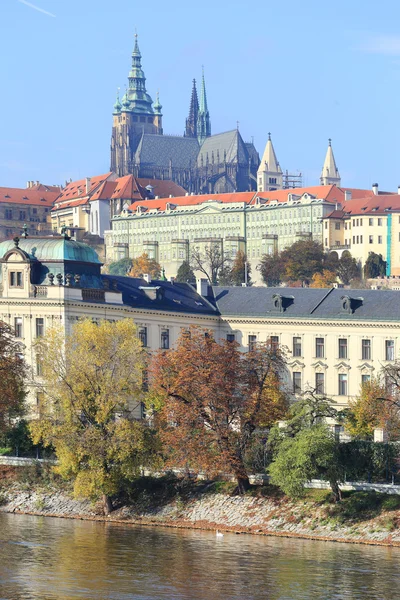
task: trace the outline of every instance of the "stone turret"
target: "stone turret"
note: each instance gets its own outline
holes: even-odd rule
[[[260,165],[257,174],[257,190],[260,192],[282,189],[283,185],[283,179],[282,170],[277,159],[271,138],[270,132],[268,135],[268,139]]]
[[[324,164],[322,170],[320,180],[321,185],[334,185],[341,186],[341,180],[340,176],[335,160],[333,152],[331,142],[331,138],[328,141],[328,147],[326,155]]]

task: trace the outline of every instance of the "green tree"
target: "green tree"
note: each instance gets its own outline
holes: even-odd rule
[[[123,276],[127,276],[132,267],[132,259],[128,258],[124,258],[117,261],[109,264],[108,269],[108,273],[112,275]]]
[[[183,261],[179,268],[177,273],[176,280],[177,282],[188,283],[192,283],[196,281],[196,278],[194,273],[188,261]]]
[[[334,435],[324,421],[328,418],[340,421],[343,415],[333,407],[330,399],[317,395],[313,392],[309,392],[291,407],[290,414],[284,427],[274,426],[271,430],[268,443],[273,455],[273,459],[269,468],[269,472],[272,483],[278,486],[288,495],[292,497],[298,497],[303,494],[305,484],[313,478],[320,476],[329,481],[335,500],[339,501],[341,497],[339,482],[343,480],[344,473],[340,460],[339,445]]]
[[[364,274],[365,278],[371,279],[379,277],[384,277],[386,274],[386,261],[384,261],[382,256],[380,253],[379,255],[373,252],[370,252],[364,266]]]
[[[324,255],[322,245],[311,239],[297,241],[281,253],[281,258],[285,266],[285,271],[283,277],[284,281],[292,282],[296,281],[300,281],[308,285],[315,273],[322,272],[323,268]]]
[[[337,265],[336,272],[339,277],[344,285],[349,285],[352,280],[360,277],[361,273],[361,270],[359,265],[355,258],[351,256],[350,252],[345,251],[339,260]]]
[[[327,425],[321,424],[316,424],[301,431],[294,437],[285,437],[279,445],[278,450],[269,468],[271,483],[281,488],[284,493],[291,497],[296,498],[303,495],[305,484],[313,479],[320,476],[329,481],[335,500],[339,501],[341,497],[339,483],[343,478],[343,470],[341,466],[338,445],[334,435],[329,429]]]
[[[266,285],[270,287],[277,286],[283,281],[285,269],[284,261],[281,258],[280,254],[277,253],[273,254],[266,254],[262,256],[258,269],[259,269],[263,280]]]
[[[75,324],[66,338],[62,329],[50,329],[45,337],[39,340],[36,350],[42,357],[44,385],[44,399],[41,405],[38,418],[31,422],[30,427],[34,443],[42,443],[46,446],[53,446],[58,459],[57,471],[65,478],[74,480],[74,495],[95,499],[102,498],[105,514],[113,509],[111,497],[119,492],[124,481],[131,481],[137,477],[141,467],[151,463],[155,449],[155,439],[150,428],[134,418],[135,411],[141,403],[143,374],[145,355],[132,320],[126,319],[117,322],[101,321],[96,323],[87,318]]]

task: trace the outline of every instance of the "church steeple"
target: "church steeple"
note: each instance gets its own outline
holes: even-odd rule
[[[328,147],[324,163],[321,174],[320,181],[321,185],[332,185],[341,186],[341,180],[340,176],[335,160],[333,152],[331,142],[331,138],[328,141]]]
[[[190,104],[189,115],[186,120],[185,137],[197,138],[197,125],[199,110],[199,104],[196,85],[196,81],[197,80],[193,79],[193,84]]]
[[[152,100],[146,89],[146,79],[141,64],[141,55],[138,44],[138,37],[135,33],[135,42],[134,49],[132,53],[132,66],[128,78],[129,83],[126,95],[127,101],[128,101],[126,110],[130,112],[136,112],[144,114],[153,114]]]
[[[271,138],[271,134],[268,132],[268,139],[260,165],[257,174],[257,191],[269,191],[283,188],[283,179],[282,170],[277,159]]]
[[[210,117],[207,104],[207,99],[205,81],[204,72],[204,68],[203,68],[199,110],[198,116],[197,127],[197,135],[199,143],[202,144],[206,138],[211,136],[211,124]]]

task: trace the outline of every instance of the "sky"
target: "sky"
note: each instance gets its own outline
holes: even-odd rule
[[[193,77],[200,81],[203,64],[213,133],[235,129],[237,122],[245,142],[252,138],[261,156],[270,131],[278,159],[283,169],[302,173],[305,186],[318,184],[329,137],[332,143],[343,186],[368,188],[377,181],[381,190],[396,190],[399,183],[400,92],[400,3],[386,0],[337,0],[330,2],[311,0],[258,1],[248,3],[236,0],[168,1],[103,0],[0,0],[0,82],[0,186],[24,187],[29,179],[55,185],[109,171],[112,112],[118,86],[124,90],[131,61],[135,30],[137,30],[148,91],[154,100],[159,89],[165,133],[182,135],[188,111]]]

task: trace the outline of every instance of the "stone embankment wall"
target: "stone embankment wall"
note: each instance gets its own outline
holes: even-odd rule
[[[78,501],[59,491],[21,491],[12,486],[6,490],[2,490],[0,511],[18,513],[63,517],[113,521],[117,523],[149,525],[161,525],[171,527],[204,529],[291,537],[359,543],[400,546],[400,511],[392,511],[375,518],[348,524],[342,524],[327,518],[326,513],[317,503],[301,502],[246,496],[242,497],[219,494],[201,494],[185,500],[179,497],[172,501],[161,506],[154,507],[124,506],[113,512],[111,516],[106,518],[101,515],[101,508],[86,501]]]

